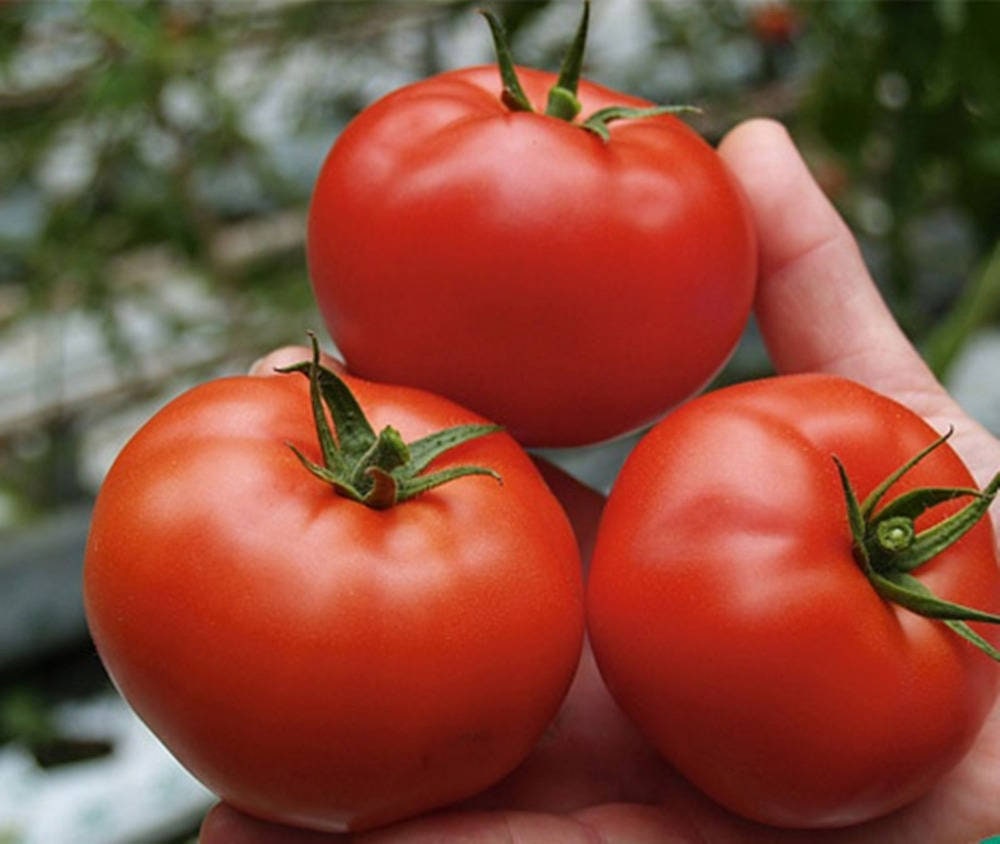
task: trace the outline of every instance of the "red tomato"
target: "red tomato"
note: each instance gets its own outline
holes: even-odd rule
[[[659,423],[631,454],[609,498],[601,524],[588,585],[588,623],[597,662],[614,697],[660,752],[698,787],[729,808],[753,819],[780,826],[840,826],[887,813],[925,792],[968,751],[996,697],[998,664],[946,626],[885,601],[873,588],[855,557],[846,499],[833,457],[837,455],[858,495],[865,496],[937,436],[925,422],[896,402],[837,376],[801,375],[743,384],[698,397]],[[995,541],[987,518],[916,571],[918,579],[940,598],[993,613],[1000,611],[1000,578]],[[974,487],[974,481],[950,447],[941,444],[891,487],[891,498],[918,487]],[[919,531],[964,505],[960,500],[919,516]],[[875,522],[893,504],[874,511]]]
[[[287,376],[224,378],[195,388],[164,407],[133,437],[111,469],[97,499],[85,562],[85,604],[94,641],[115,683],[136,711],[185,766],[225,800],[251,814],[328,831],[372,826],[469,796],[503,777],[529,752],[560,704],[578,663],[583,627],[583,602],[578,553],[568,521],[529,458],[507,434],[495,433],[469,441],[434,460],[428,472],[475,462],[501,475],[461,477],[383,510],[338,495],[304,468],[290,446],[315,463],[319,454],[306,378]],[[393,425],[408,441],[456,424],[479,422],[473,414],[431,394],[349,379],[350,386],[374,425]]]
[[[375,379],[418,386],[452,398],[503,424],[523,445],[570,446],[604,440],[641,427],[701,388],[727,361],[749,316],[756,276],[756,240],[740,188],[716,152],[693,130],[670,114],[612,123],[607,142],[575,122],[540,113],[556,75],[518,67],[517,74],[536,111],[511,111],[502,98],[497,66],[451,71],[404,87],[363,110],[337,138],[320,172],[311,205],[307,237],[309,267],[316,298],[331,335],[353,371]],[[606,106],[648,107],[649,103],[582,80],[577,91],[584,117]]]

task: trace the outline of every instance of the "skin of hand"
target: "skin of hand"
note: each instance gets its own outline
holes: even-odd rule
[[[557,718],[538,747],[519,769],[487,793],[451,809],[353,837],[292,830],[252,819],[221,803],[210,811],[203,825],[200,844],[328,844],[350,840],[365,844],[442,844],[512,842],[523,844],[678,844],[682,842],[797,844],[971,844],[1000,831],[1000,706],[995,708],[972,751],[929,795],[892,815],[848,829],[800,832],[763,827],[732,815],[698,793],[656,756],[619,712],[602,683],[589,650],[585,649],[576,679]],[[875,287],[849,229],[820,190],[781,124],[758,118],[735,127],[718,148],[743,186],[751,207],[760,243],[760,281],[754,310],[777,372],[825,371],[849,377],[906,404],[941,431],[951,424],[957,429],[951,441],[981,485],[1000,467],[1000,442],[963,412],[935,379],[897,325]],[[540,466],[574,523],[585,560],[591,548],[603,498],[550,465]],[[304,349],[281,349],[256,364],[256,373],[304,358]]]

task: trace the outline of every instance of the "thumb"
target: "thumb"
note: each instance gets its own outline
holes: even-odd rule
[[[926,389],[935,380],[895,322],[870,277],[851,232],[817,185],[783,126],[770,120],[752,120],[738,126],[725,139],[719,149],[748,195],[759,239],[760,283],[754,308],[774,365],[781,372],[813,371],[840,374],[884,390]]]
[[[893,318],[870,275],[849,228],[815,182],[785,129],[775,121],[755,118],[732,129],[718,149],[747,194],[759,241],[759,281],[754,310],[770,356],[777,372],[824,372],[848,377],[903,403],[940,430],[954,424],[956,431],[952,443],[980,479],[993,472],[1000,461],[1000,445],[987,431],[967,417],[942,387]]]

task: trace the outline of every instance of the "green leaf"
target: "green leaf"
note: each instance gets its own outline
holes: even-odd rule
[[[929,509],[942,503],[962,497],[969,496],[979,496],[983,493],[973,488],[929,487],[912,490],[899,496],[880,510],[878,516],[879,521],[889,518],[900,517],[906,517],[912,520],[917,518]]]
[[[600,109],[592,114],[581,124],[583,128],[596,134],[606,142],[610,140],[610,132],[607,125],[614,121],[643,119],[668,114],[701,113],[700,109],[693,106],[677,105],[675,106],[656,106],[645,108],[638,108],[623,106],[610,106]]]
[[[965,488],[927,487],[907,492],[885,505],[877,515],[871,515],[891,486],[929,454],[944,443],[951,434],[950,430],[883,480],[861,504],[842,464],[834,455],[843,492],[855,558],[874,589],[885,600],[923,616],[940,621],[992,658],[1000,661],[1000,651],[966,625],[971,621],[1000,624],[1000,615],[942,600],[909,572],[936,556],[957,541],[985,516],[1000,487],[1000,472],[996,475],[982,492]],[[914,519],[935,505],[963,496],[972,497],[972,501],[955,513],[918,533],[914,529]]]
[[[322,450],[328,466],[335,462],[345,469],[348,464],[356,463],[372,446],[377,438],[363,411],[348,387],[339,376],[319,364],[320,356],[318,342],[314,334],[310,334],[313,355],[312,360],[279,369],[283,373],[302,372],[310,378],[313,414]],[[332,436],[322,405],[328,408],[336,430],[336,441]]]
[[[894,555],[893,559],[895,568],[901,571],[911,571],[938,555],[942,551],[956,542],[984,517],[1000,486],[1000,474],[998,474],[982,493],[973,491],[974,500],[960,510],[926,530],[918,533],[909,548],[900,554]]]
[[[410,452],[400,433],[390,426],[385,426],[367,450],[355,459],[351,479],[352,486],[366,494],[374,481],[372,471],[377,470],[383,473],[391,474],[402,467],[406,466],[410,459]]]
[[[398,501],[404,501],[442,484],[464,477],[474,475],[487,475],[502,484],[502,478],[498,473],[488,468],[476,466],[459,466],[445,469],[437,472],[401,479],[398,494]]]
[[[994,614],[946,601],[936,596],[922,582],[912,575],[903,573],[895,573],[888,575],[876,575],[878,592],[889,600],[919,615],[936,620],[973,621],[992,623],[1000,623],[1000,615]]]
[[[946,620],[943,622],[951,629],[959,635],[981,650],[996,661],[1000,662],[1000,651],[985,639],[974,631],[964,621]]]
[[[363,501],[364,497],[362,493],[345,481],[342,475],[312,461],[301,452],[294,444],[288,443],[289,447],[305,468],[320,480],[331,485],[336,490],[338,494],[356,501]]]
[[[948,440],[953,433],[954,429],[950,427],[947,432],[941,436],[892,473],[869,494],[861,505],[862,513],[866,520],[870,517],[890,487],[926,457]]]
[[[867,529],[864,517],[854,489],[839,458],[833,456],[845,497],[849,528],[852,536],[852,543],[856,556],[860,557],[859,562],[866,573],[872,571],[865,540]]]
[[[465,442],[500,430],[499,426],[491,424],[466,424],[435,432],[408,444],[396,429],[388,424],[376,435],[359,403],[344,380],[320,364],[320,351],[315,335],[311,334],[312,359],[279,369],[284,373],[301,373],[309,379],[311,409],[323,460],[322,466],[311,460],[293,444],[288,445],[304,468],[343,496],[376,509],[385,509],[435,487],[467,475],[478,474],[489,475],[500,481],[500,476],[490,468],[466,465],[451,467],[438,472],[421,474],[434,459]],[[327,418],[327,410],[333,421],[333,430]]]
[[[432,460],[443,453],[467,441],[502,430],[498,425],[486,423],[487,424],[468,424],[454,427],[431,434],[409,444],[410,458],[409,468],[413,474],[423,471]]]
[[[491,12],[484,9],[481,13],[488,22],[492,35],[503,88],[502,99],[509,108],[515,111],[522,111],[533,112],[534,109],[518,78],[506,33],[499,19]]]

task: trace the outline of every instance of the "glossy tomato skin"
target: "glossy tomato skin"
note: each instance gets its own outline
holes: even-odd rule
[[[850,825],[889,812],[925,792],[965,755],[997,695],[997,664],[944,626],[882,602],[853,560],[843,494],[831,455],[839,456],[861,497],[937,437],[927,424],[903,407],[854,383],[833,376],[800,375],[744,384],[700,396],[662,421],[633,451],[612,492],[601,524],[588,585],[588,625],[598,665],[613,695],[658,750],[697,786],[735,812],[776,826],[811,827]],[[994,612],[1000,607],[1000,578],[995,541],[987,519],[915,574],[941,598]],[[941,447],[894,487],[892,496],[916,485],[975,486],[955,452]],[[996,630],[977,629],[996,643]]]
[[[125,447],[100,490],[87,549],[84,578],[86,613],[97,649],[123,696],[181,762],[219,796],[250,814],[323,831],[371,827],[473,794],[504,776],[527,754],[557,710],[578,663],[584,621],[579,558],[570,525],[530,460],[508,435],[491,433],[438,458],[431,469],[458,463],[489,466],[503,477],[465,476],[381,512],[341,497],[303,468],[287,444],[294,444],[313,460],[319,460],[305,377],[231,377],[200,385],[163,408]],[[391,423],[409,440],[479,418],[435,395],[349,380],[375,429]]]
[[[608,142],[574,124],[538,113],[511,113],[501,101],[498,71],[492,66],[452,71],[399,89],[361,112],[337,138],[318,176],[309,215],[307,246],[312,287],[331,334],[353,371],[380,380],[419,386],[452,398],[501,423],[525,445],[572,446],[604,440],[641,427],[702,387],[722,366],[737,343],[750,311],[756,275],[756,239],[743,194],[716,152],[680,119],[670,116],[612,122]],[[606,105],[650,105],[583,80],[578,88],[584,117]],[[542,109],[554,75],[519,67],[518,74],[529,97]]]

